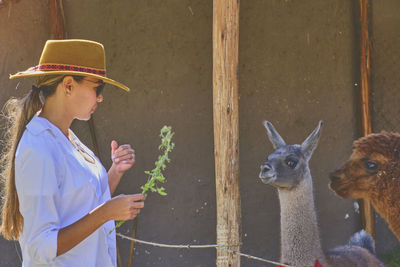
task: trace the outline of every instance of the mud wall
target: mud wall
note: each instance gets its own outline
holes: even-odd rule
[[[167,197],[150,195],[139,218],[137,238],[149,241],[178,244],[215,244],[216,225],[212,106],[212,1],[188,0],[115,1],[80,1],[64,0],[67,37],[89,39],[103,43],[106,49],[108,76],[127,84],[132,90],[129,94],[110,86],[105,88],[103,102],[93,116],[102,161],[106,167],[110,167],[110,143],[112,139],[132,144],[137,154],[136,166],[125,175],[116,193],[137,193],[146,180],[144,171],[152,169],[158,154],[159,130],[164,125],[171,125],[175,132],[176,147],[171,156],[172,161],[165,173],[167,177]],[[259,166],[272,150],[262,125],[263,120],[271,121],[288,143],[299,143],[310,133],[321,119],[325,122],[320,144],[311,160],[311,171],[314,179],[316,202],[323,247],[327,249],[346,242],[351,234],[360,229],[360,216],[354,208],[354,201],[338,199],[328,188],[328,173],[346,160],[351,151],[352,141],[359,136],[357,115],[358,79],[358,54],[357,7],[345,0],[326,1],[255,1],[242,1],[240,13],[239,86],[240,100],[240,179],[242,207],[242,252],[274,260],[279,260],[279,204],[275,189],[261,183],[258,178]],[[0,105],[11,96],[21,96],[29,90],[32,80],[8,80],[8,75],[37,64],[44,42],[50,37],[47,1],[35,0],[23,0],[0,7]],[[191,250],[158,248],[136,244],[134,266],[215,266],[215,249]],[[400,4],[393,0],[373,4],[371,26],[375,37],[380,35],[379,44],[391,44],[391,49],[398,50],[398,17],[394,11]],[[377,215],[377,252],[382,253],[397,247],[398,242]],[[15,244],[0,239],[0,265],[19,263]],[[87,122],[74,122],[72,128],[83,142],[93,147]],[[399,93],[393,89],[390,105],[383,105],[388,118],[395,115]],[[129,241],[119,239],[118,244],[125,267],[128,259]],[[268,266],[252,260],[242,259],[242,266]],[[127,222],[119,231],[130,236],[133,222]],[[381,74],[373,77],[375,89],[380,85]],[[373,62],[385,65],[377,52]],[[376,127],[385,128],[388,124],[381,121]],[[376,90],[373,97],[380,99],[380,91]],[[395,82],[390,88],[399,88]]]

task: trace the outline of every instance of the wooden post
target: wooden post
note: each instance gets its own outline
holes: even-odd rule
[[[241,218],[239,184],[239,137],[238,114],[238,65],[239,21],[239,0],[213,0],[213,108],[214,130],[214,145],[216,188],[217,216],[217,244],[225,244],[234,245],[231,249],[236,250],[240,250],[240,232]],[[236,267],[240,266],[240,256],[236,254],[223,251],[217,249],[217,261],[217,267],[228,266]]]
[[[49,0],[50,23],[51,29],[51,39],[55,39],[59,40],[64,39],[65,32],[64,29],[64,15],[63,11],[62,0]]]
[[[370,134],[372,131],[371,123],[370,106],[369,96],[370,94],[370,43],[369,39],[368,18],[368,0],[359,0],[360,6],[360,19],[361,29],[360,52],[360,70],[361,90],[360,94],[361,112],[361,131],[364,136]],[[369,200],[362,200],[362,217],[363,225],[366,231],[374,237],[375,236],[374,227],[374,213]]]

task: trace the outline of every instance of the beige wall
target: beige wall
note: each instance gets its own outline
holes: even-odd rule
[[[133,89],[129,94],[111,86],[106,87],[104,94],[105,99],[94,115],[95,128],[104,165],[110,167],[110,143],[112,139],[133,145],[137,154],[137,163],[122,181],[117,193],[135,193],[146,180],[143,172],[152,168],[158,154],[159,130],[163,125],[171,125],[176,133],[175,138],[176,147],[171,156],[172,161],[166,172],[168,197],[150,195],[140,216],[137,237],[144,240],[178,244],[204,244],[215,243],[215,186],[214,177],[212,111],[212,1],[197,0],[101,1],[80,1],[64,0],[67,34],[69,38],[84,38],[101,42],[105,46],[109,76],[126,84]],[[262,125],[263,120],[268,119],[273,123],[288,143],[300,143],[322,118],[325,122],[322,138],[311,162],[311,171],[314,178],[316,201],[324,249],[346,243],[350,235],[359,229],[359,215],[353,210],[353,201],[338,199],[328,188],[328,173],[344,161],[351,151],[352,140],[358,136],[356,115],[358,54],[355,18],[356,8],[348,1],[285,1],[281,0],[263,1],[241,1],[239,66],[240,116],[240,154],[242,213],[243,252],[270,259],[279,260],[279,204],[275,190],[261,183],[258,178],[259,166],[272,150]],[[29,90],[31,80],[8,80],[8,74],[24,69],[37,63],[43,45],[49,34],[47,0],[22,0],[10,6],[0,8],[0,88],[4,91],[0,96],[1,106],[12,95],[20,96]],[[214,249],[196,250],[165,249],[136,245],[135,266],[212,266],[216,263]],[[384,223],[378,220],[377,250],[381,253],[399,245]],[[1,253],[0,265],[15,264],[19,261],[13,243],[0,240]],[[82,141],[92,147],[88,125],[84,122],[75,122],[73,128]],[[126,266],[130,242],[118,240]],[[242,259],[243,266],[267,266],[252,260]],[[380,6],[386,13],[400,6],[396,1],[390,1],[391,8]],[[123,234],[130,234],[132,223],[128,222],[120,230]],[[389,18],[382,22],[389,25],[397,21]],[[388,40],[393,33],[387,32]]]
[[[0,5],[0,106],[2,107],[7,99],[13,96],[19,97],[25,94],[31,85],[29,80],[13,81],[9,80],[8,75],[38,63],[37,62],[42,48],[45,41],[49,35],[47,1],[20,1],[17,5],[14,1],[5,6]],[[18,266],[20,262],[17,250],[19,246],[17,242],[4,241],[0,236],[0,266]],[[2,135],[4,133],[3,124],[0,129]]]

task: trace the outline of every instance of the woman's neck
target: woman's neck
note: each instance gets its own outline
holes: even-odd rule
[[[68,131],[72,123],[73,119],[74,118],[69,118],[68,114],[66,114],[60,106],[51,105],[51,103],[47,104],[47,102],[42,109],[42,110],[39,115],[41,117],[45,118],[61,130],[63,134],[67,137],[69,136],[69,131]]]

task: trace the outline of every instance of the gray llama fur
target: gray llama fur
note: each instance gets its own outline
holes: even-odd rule
[[[264,124],[267,130],[268,137],[272,143],[275,150],[261,166],[260,179],[265,183],[277,187],[281,210],[281,262],[293,266],[310,267],[315,265],[316,259],[323,267],[330,266],[385,266],[368,249],[374,248],[373,241],[365,231],[356,234],[348,245],[335,248],[325,253],[322,250],[314,201],[312,179],[309,167],[308,162],[313,152],[317,146],[322,127],[322,121],[320,121],[317,127],[301,145],[287,145],[275,129],[272,124],[266,121]],[[288,161],[297,162],[294,168],[289,167]]]

